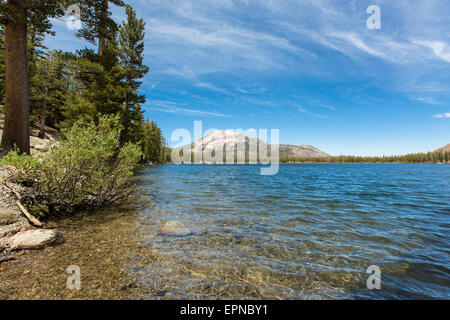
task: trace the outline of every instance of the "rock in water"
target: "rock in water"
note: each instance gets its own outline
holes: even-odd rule
[[[192,234],[192,231],[187,227],[181,223],[180,222],[170,221],[165,224],[165,226],[159,229],[158,232],[159,235],[170,236],[187,236]]]
[[[0,256],[0,263],[11,261],[16,260],[16,257],[8,255],[4,256]]]
[[[60,244],[66,241],[65,240],[62,234],[56,231],[52,230],[39,229],[37,230],[31,230],[23,232],[17,234],[11,238],[10,246],[12,250],[35,249],[42,249],[46,247]]]

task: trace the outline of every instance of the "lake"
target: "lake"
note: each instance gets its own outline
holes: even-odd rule
[[[58,228],[68,241],[61,246],[25,254],[15,263],[5,265],[0,284],[0,299],[70,298],[91,299],[377,299],[450,299],[450,165],[376,164],[282,164],[278,176],[260,176],[260,166],[242,165],[169,165],[142,169],[137,175],[137,192],[131,201],[119,207],[81,215],[56,222]],[[168,221],[181,222],[193,231],[192,235],[181,237],[161,236],[157,231]],[[81,291],[66,290],[67,268],[72,265],[79,266],[81,271]],[[381,290],[367,289],[367,268],[373,264],[381,269]]]

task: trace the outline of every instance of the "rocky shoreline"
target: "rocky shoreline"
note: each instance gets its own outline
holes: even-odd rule
[[[17,204],[16,196],[11,189],[20,193],[23,187],[13,183],[9,179],[14,168],[2,166],[0,169],[0,264],[10,261],[16,260],[18,256],[23,255],[26,250],[34,250],[41,249],[63,243],[65,241],[63,235],[56,230],[41,228],[37,228],[30,224],[29,220],[24,215]]]
[[[54,230],[38,228],[32,225],[22,212],[16,202],[17,198],[12,189],[20,194],[23,189],[23,187],[13,183],[10,178],[16,168],[10,167],[0,166],[0,265],[5,262],[16,260],[17,256],[23,255],[26,250],[33,250],[40,249],[63,242],[64,237],[58,232]],[[31,154],[37,154],[42,153],[51,148],[58,145],[59,136],[56,130],[46,126],[46,139],[37,138],[39,131],[36,127],[31,130],[30,143]],[[0,140],[3,132],[3,115],[0,115]]]

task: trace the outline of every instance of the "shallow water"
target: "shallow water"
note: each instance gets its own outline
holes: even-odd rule
[[[67,299],[306,299],[339,299],[370,298],[383,299],[450,298],[449,257],[450,233],[450,166],[435,165],[343,164],[282,164],[279,175],[273,176],[259,176],[259,166],[237,165],[199,165],[148,167],[137,174],[138,189],[133,201],[120,207],[82,215],[56,222],[58,226],[68,241],[59,247],[24,254],[15,262],[1,264],[0,299]],[[158,235],[158,229],[168,221],[179,221],[192,228],[195,234],[187,237],[166,237]],[[67,267],[77,265],[81,270],[81,291],[74,291],[66,289]],[[368,290],[366,269],[371,265],[380,266],[382,273],[380,290]]]

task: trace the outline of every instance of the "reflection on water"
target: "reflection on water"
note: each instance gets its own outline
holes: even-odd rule
[[[278,176],[260,176],[258,166],[177,166],[173,165],[146,168],[138,174],[139,188],[134,200],[120,207],[57,222],[68,241],[63,245],[25,254],[16,262],[3,264],[0,273],[0,299],[70,298],[89,299],[255,299],[434,298],[450,298],[449,262],[450,166],[424,165],[354,165],[306,164],[302,165],[282,165]],[[193,229],[195,235],[184,237],[166,237],[158,235],[158,229],[168,221],[179,221]],[[66,290],[66,267],[77,264],[81,269],[81,291]],[[376,264],[382,269],[382,289],[375,291],[368,290],[366,268]]]

